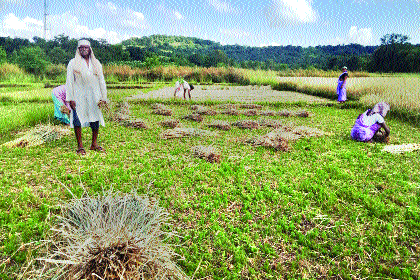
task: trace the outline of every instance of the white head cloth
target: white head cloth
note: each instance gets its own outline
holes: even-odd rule
[[[80,40],[78,42],[78,47],[83,46],[87,46],[91,47],[91,45],[89,41],[84,39]]]
[[[83,81],[86,81],[89,74],[87,70],[87,67],[85,67],[86,63],[85,59],[81,56],[79,49],[80,46],[89,46],[91,51],[90,56],[90,63],[92,63],[92,67],[93,73],[94,75],[98,75],[102,70],[102,66],[100,62],[96,59],[90,43],[88,40],[83,39],[78,41],[78,46],[76,50],[75,59],[75,63],[74,70],[75,74],[77,74],[81,76]]]
[[[383,117],[385,117],[387,113],[390,109],[390,105],[388,103],[384,102],[380,102],[380,103],[375,104],[373,108],[372,107],[372,112],[374,113],[378,113]]]

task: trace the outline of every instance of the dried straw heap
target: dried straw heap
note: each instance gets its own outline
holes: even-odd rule
[[[128,103],[129,102],[123,101],[118,103],[115,106],[115,111],[111,110],[113,106],[111,102],[109,107],[107,104],[100,108],[106,113],[107,118],[113,120],[113,121],[118,123],[123,126],[137,128],[148,129],[147,125],[142,119],[134,118],[130,116],[130,107]]]
[[[253,104],[242,104],[241,103],[240,108],[253,109],[261,109],[262,107],[261,105]]]
[[[284,128],[288,126],[282,121],[278,120],[267,119],[263,119],[259,121],[260,126],[263,126],[275,128]]]
[[[187,115],[183,117],[182,118],[182,119],[186,119],[198,122],[202,122],[203,121],[203,117],[199,114],[189,114],[191,115]]]
[[[156,103],[152,105],[153,113],[155,114],[167,116],[171,116],[172,114],[172,110],[168,108],[164,105],[159,103]]]
[[[278,113],[276,111],[270,110],[263,110],[265,111],[260,111],[259,114],[263,116],[274,116]]]
[[[213,132],[206,130],[199,129],[193,128],[183,128],[175,127],[177,128],[165,130],[160,136],[160,138],[165,140],[174,138],[191,137],[200,137],[205,136],[203,137],[212,136],[217,136],[217,134]]]
[[[52,240],[53,246],[45,258],[38,259],[45,265],[41,269],[29,272],[38,279],[86,279],[90,280],[109,279],[115,280],[142,279],[189,279],[172,260],[177,256],[169,245],[164,243],[165,239],[175,234],[162,229],[167,228],[169,215],[163,208],[159,207],[157,201],[151,199],[146,196],[139,196],[134,193],[126,195],[107,193],[96,198],[87,196],[79,199],[74,199],[62,207],[62,215],[59,219],[58,226],[53,230],[57,233]]]
[[[282,110],[277,112],[277,115],[281,116],[290,117],[302,117],[307,118],[305,117],[310,117],[311,115],[308,111],[304,110],[293,111],[287,110]]]
[[[249,120],[244,120],[240,121],[232,123],[232,125],[239,127],[237,128],[246,129],[258,129],[260,126],[258,122],[257,121]]]
[[[179,125],[179,121],[175,119],[169,119],[171,120],[166,120],[159,123],[164,127],[174,128],[178,126]]]
[[[216,163],[220,162],[220,159],[221,155],[219,151],[213,147],[211,146],[204,146],[198,145],[200,146],[194,146],[191,150],[194,157],[202,158],[211,163]]]
[[[248,116],[255,116],[259,114],[260,113],[256,110],[254,109],[248,109],[250,110],[245,110],[241,112],[243,115]]]
[[[382,150],[384,152],[388,152],[394,154],[398,154],[407,152],[411,152],[416,150],[420,150],[420,144],[415,143],[411,143],[409,144],[393,145],[389,145],[385,146]]]
[[[239,115],[239,111],[233,108],[229,108],[225,110],[220,112],[220,114],[230,115],[234,115],[235,116]]]
[[[12,141],[2,144],[5,146],[10,148],[19,147],[29,147],[41,145],[45,143],[51,142],[60,139],[64,136],[67,136],[71,134],[71,131],[67,127],[51,125],[38,125],[33,128],[26,133],[21,137]]]
[[[222,130],[227,131],[231,129],[231,125],[226,121],[218,120],[214,120],[213,122],[207,125],[209,127],[218,129]]]
[[[192,105],[191,108],[196,114],[203,115],[210,115],[212,116],[217,114],[217,112],[204,106],[198,105]]]
[[[291,126],[283,125],[279,128],[267,134],[249,139],[246,142],[254,146],[258,146],[269,147],[282,151],[289,151],[290,147],[289,143],[305,137],[319,137],[325,134],[324,132],[318,129],[304,126],[293,127]]]

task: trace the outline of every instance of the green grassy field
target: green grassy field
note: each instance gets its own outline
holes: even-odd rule
[[[288,123],[319,128],[328,133],[324,137],[297,140],[290,152],[279,152],[266,148],[249,146],[244,142],[251,137],[267,133],[271,129],[265,128],[249,131],[236,128],[226,132],[219,131],[216,137],[163,140],[158,136],[165,130],[158,123],[167,117],[152,114],[151,101],[131,103],[132,115],[142,119],[150,126],[149,130],[136,130],[108,122],[106,127],[100,130],[100,142],[107,150],[107,155],[89,151],[85,157],[77,156],[75,138],[69,137],[37,147],[24,149],[0,149],[0,279],[14,279],[26,262],[36,256],[36,252],[23,245],[46,238],[48,230],[54,223],[59,204],[71,198],[67,188],[80,197],[85,190],[94,195],[110,188],[124,192],[135,191],[158,198],[171,215],[172,227],[184,238],[173,238],[172,243],[177,244],[176,251],[185,258],[177,262],[188,275],[197,279],[313,279],[326,278],[349,279],[418,279],[420,275],[420,160],[418,152],[394,155],[381,152],[383,144],[356,143],[349,138],[350,130],[360,110],[337,106],[263,103],[266,110],[304,109],[314,113],[310,118],[286,117],[205,116],[202,124],[182,119],[183,126],[210,129],[204,125],[218,118],[231,122],[242,119],[280,119]],[[390,117],[391,144],[420,143],[420,128]],[[197,145],[212,145],[222,151],[221,163],[214,164],[192,157],[191,147]],[[178,101],[165,104],[175,112],[171,118],[179,118],[191,112],[190,107],[193,103]],[[83,129],[85,147],[89,147],[90,129]],[[109,94],[120,97],[132,94],[122,90]]]

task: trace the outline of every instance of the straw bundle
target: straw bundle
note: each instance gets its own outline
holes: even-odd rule
[[[271,132],[262,136],[257,137],[249,139],[247,142],[252,145],[255,146],[271,147],[277,150],[284,151],[289,151],[290,149],[289,142],[292,141],[296,140],[300,137],[299,136],[290,132],[287,132],[283,130],[275,130]]]
[[[233,108],[231,108],[220,112],[221,114],[230,115],[235,115],[235,116],[239,115],[239,111]]]
[[[169,215],[163,208],[159,207],[157,201],[150,199],[146,196],[139,196],[134,193],[126,195],[113,194],[109,192],[103,196],[74,199],[62,207],[62,215],[58,219],[58,225],[54,230],[56,234],[51,241],[52,248],[45,258],[37,259],[45,265],[41,269],[32,271],[25,275],[25,280],[33,277],[40,279],[85,279],[89,280],[108,279],[122,280],[135,279],[188,279],[184,272],[179,268],[173,260],[177,256],[169,244],[165,244],[163,240],[175,234],[167,228]]]
[[[262,126],[270,127],[275,128],[285,128],[286,126],[283,121],[268,119],[263,119],[259,121],[259,124]]]
[[[202,122],[203,121],[203,117],[199,114],[189,114],[191,115],[187,115],[183,117],[182,118],[182,119],[186,119],[198,122]]]
[[[294,133],[303,137],[319,137],[324,135],[325,133],[325,132],[316,128],[313,128],[305,126],[296,126],[298,127],[294,127],[291,131]]]
[[[192,104],[191,109],[195,111],[196,114],[203,115],[216,115],[217,113],[217,112],[204,106],[198,105],[193,105]]]
[[[148,127],[146,123],[142,120],[140,119],[135,119],[131,118],[123,121],[121,121],[121,124],[127,127],[140,128],[144,129],[148,129]]]
[[[251,110],[246,110],[242,111],[242,114],[246,116],[254,116],[258,115],[258,111],[253,109],[249,109]]]
[[[152,105],[153,113],[158,115],[171,116],[172,114],[172,110],[168,108],[164,105],[159,103],[156,103]]]
[[[410,152],[417,150],[420,150],[420,144],[414,143],[409,143],[411,144],[393,145],[389,145],[385,146],[382,150],[384,152],[388,152],[393,154],[397,154],[401,153]]]
[[[239,127],[237,128],[246,129],[258,129],[260,127],[258,122],[257,121],[249,120],[244,120],[240,121],[232,123],[232,125]]]
[[[191,150],[194,157],[202,158],[211,163],[220,162],[220,159],[221,155],[219,151],[213,147],[211,146],[203,146],[199,145],[201,146],[196,146],[191,149],[193,150]]]
[[[222,130],[227,131],[231,129],[231,125],[228,122],[220,120],[214,120],[213,122],[207,125],[209,127],[218,129]]]
[[[61,105],[60,108],[61,113],[68,115],[70,115],[70,111],[68,107],[64,105]]]
[[[159,123],[164,127],[174,128],[178,126],[179,125],[179,121],[175,119],[169,119],[171,120],[166,120]]]
[[[296,116],[297,117],[305,117],[305,118],[310,116],[310,113],[307,111],[303,110],[295,111],[286,110],[282,110],[277,112],[277,115],[281,116],[290,117]]]
[[[260,111],[260,112],[259,114],[263,116],[274,116],[278,113],[276,111],[270,110],[263,110],[265,111]]]
[[[229,103],[225,104],[221,104],[216,107],[219,109],[226,110],[233,109],[237,109],[239,107],[238,104],[234,104]]]
[[[33,128],[21,137],[12,141],[2,144],[5,146],[10,148],[19,147],[29,147],[41,145],[45,143],[54,141],[71,134],[70,130],[66,127],[50,125],[38,125]]]
[[[161,133],[160,138],[165,140],[175,138],[190,137],[214,136],[218,134],[216,134],[210,131],[192,128],[181,128],[177,127],[173,129],[171,129],[165,130],[165,131]]]
[[[261,109],[262,107],[261,105],[253,104],[242,104],[241,103],[240,108],[253,109]]]

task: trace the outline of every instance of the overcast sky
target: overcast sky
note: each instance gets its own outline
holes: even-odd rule
[[[212,40],[224,44],[235,44],[253,46],[282,45],[308,46],[356,43],[364,45],[378,45],[382,36],[388,33],[400,33],[411,37],[410,43],[420,44],[420,0],[256,0],[252,1],[238,0],[157,0],[153,1],[141,0],[86,1],[64,0],[47,0],[48,15],[47,20],[47,40],[62,33],[72,38],[88,37],[106,40],[111,43],[118,43],[131,37],[139,37],[157,34],[189,36]],[[31,39],[35,36],[43,37],[44,0],[0,0],[0,36],[18,37]]]

